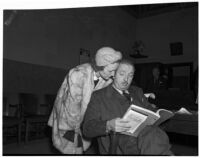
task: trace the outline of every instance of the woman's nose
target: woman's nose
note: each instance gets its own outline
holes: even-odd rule
[[[110,74],[110,76],[114,76],[114,72],[113,70]]]

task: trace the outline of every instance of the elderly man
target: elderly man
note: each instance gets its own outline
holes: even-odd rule
[[[107,47],[103,47],[97,51],[95,57],[95,61],[91,64],[88,63],[80,65],[70,70],[66,76],[58,92],[54,105],[53,109],[48,122],[48,125],[52,126],[52,138],[54,146],[61,152],[65,154],[80,154],[84,151],[89,147],[90,142],[83,139],[82,134],[80,129],[80,125],[82,121],[93,91],[100,89],[109,85],[113,80],[109,78],[114,75],[114,73],[118,66],[118,61],[122,59],[122,54],[118,51],[114,50],[113,48]],[[95,80],[98,80],[98,82],[95,86]]]
[[[113,83],[105,88],[97,91],[93,93],[90,102],[86,111],[85,116],[83,123],[83,134],[87,137],[92,138],[97,137],[98,141],[99,149],[100,154],[109,154],[110,143],[111,145],[109,134],[112,131],[120,133],[120,132],[124,132],[130,129],[130,122],[126,120],[122,119],[123,116],[129,107],[131,103],[151,110],[155,110],[147,100],[143,93],[142,89],[135,87],[130,87],[130,85],[134,76],[135,69],[133,65],[128,61],[121,61],[119,66],[115,74]],[[119,140],[117,146],[115,154],[124,155],[124,154],[133,155],[171,155],[170,146],[168,138],[164,131],[157,127],[149,126],[143,129],[137,138],[135,137],[123,134],[118,134],[117,136]]]

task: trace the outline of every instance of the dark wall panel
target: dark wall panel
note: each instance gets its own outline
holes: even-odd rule
[[[67,72],[67,70],[62,69],[43,66],[18,62],[11,60],[3,59],[3,91],[6,92],[15,92],[20,93],[18,92],[29,93],[40,93],[53,94],[57,93],[58,90]]]

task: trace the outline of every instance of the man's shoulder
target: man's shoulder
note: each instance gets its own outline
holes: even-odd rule
[[[92,93],[95,95],[100,95],[107,94],[109,91],[110,93],[110,91],[112,87],[111,83],[109,86],[108,84],[108,86],[101,89],[97,90]]]
[[[133,85],[134,86],[130,86],[130,89],[129,87],[130,92],[143,92],[142,88],[141,88],[137,86]]]

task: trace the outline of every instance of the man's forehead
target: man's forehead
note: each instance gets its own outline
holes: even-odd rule
[[[119,65],[118,70],[119,71],[133,72],[135,71],[134,67],[132,65],[128,64],[123,64],[123,63]]]

